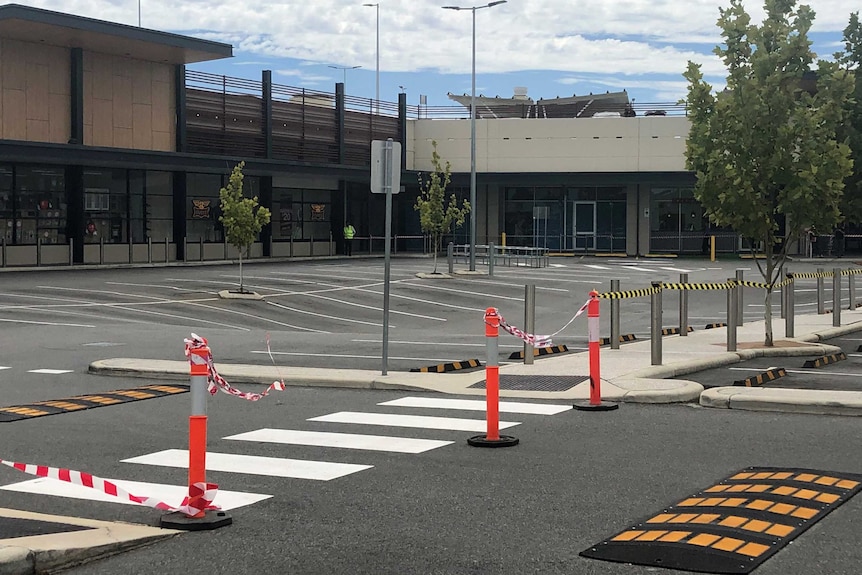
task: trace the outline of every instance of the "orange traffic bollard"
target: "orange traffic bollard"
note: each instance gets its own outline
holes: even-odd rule
[[[576,402],[573,407],[580,410],[607,411],[618,409],[619,405],[614,403],[601,402],[600,354],[600,324],[599,320],[600,314],[598,291],[593,290],[589,293],[590,299],[588,305],[589,362],[590,366],[590,397],[589,402]]]
[[[487,431],[486,435],[475,436],[468,439],[468,444],[477,447],[505,447],[518,445],[519,439],[509,436],[500,436],[499,431],[499,377],[498,354],[498,338],[500,322],[500,317],[495,308],[487,308],[484,317],[487,354],[486,371],[486,409]]]

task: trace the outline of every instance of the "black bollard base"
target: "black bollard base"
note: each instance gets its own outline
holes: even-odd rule
[[[204,517],[198,518],[190,517],[180,512],[175,512],[167,514],[161,517],[160,522],[160,528],[190,531],[211,530],[232,524],[232,517],[223,511],[207,510]]]
[[[493,440],[487,438],[487,435],[480,435],[472,437],[467,440],[468,445],[476,447],[496,448],[499,447],[508,447],[518,445],[520,439],[510,436],[499,435],[499,439]]]
[[[573,404],[573,408],[577,410],[590,411],[609,411],[619,409],[619,404],[615,403],[601,402],[597,404],[593,404],[588,401],[581,401]]]

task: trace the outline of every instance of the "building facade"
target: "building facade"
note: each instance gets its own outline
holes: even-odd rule
[[[431,169],[432,142],[437,142],[439,154],[453,165],[452,191],[464,199],[469,195],[470,139],[469,108],[442,109],[408,107],[403,93],[392,103],[345,96],[341,83],[330,93],[274,84],[268,70],[256,81],[192,71],[194,63],[232,57],[231,45],[22,6],[0,6],[0,237],[3,266],[14,266],[212,260],[236,257],[219,224],[219,192],[236,163],[245,161],[244,188],[272,210],[273,218],[253,247],[251,257],[327,256],[339,252],[342,226],[349,219],[357,229],[358,253],[383,251],[384,197],[369,192],[371,141],[391,138],[402,143],[402,190],[393,200],[395,251],[427,250],[414,207],[420,173]],[[684,153],[688,124],[683,111],[638,113],[624,93],[531,102],[524,99],[483,101],[477,107],[477,241],[548,247],[551,251],[640,255],[660,253],[701,253],[707,229],[700,206],[692,197],[693,175],[684,169]],[[719,250],[731,252],[740,248],[737,236],[719,233]],[[467,225],[451,238],[466,244]]]

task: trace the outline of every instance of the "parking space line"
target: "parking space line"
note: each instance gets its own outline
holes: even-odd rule
[[[439,363],[458,361],[459,360],[448,358],[443,359],[437,358],[407,357],[397,357],[389,356],[388,359],[393,360],[416,361],[425,361]],[[324,357],[331,358],[370,359],[381,359],[380,355],[339,354],[338,354],[326,353]],[[307,352],[283,352],[273,350],[271,355],[300,356],[308,357],[310,354]],[[269,352],[265,350],[259,351],[253,350],[249,353],[256,354],[268,354]]]
[[[352,319],[341,316],[334,316],[298,309],[274,302],[270,301],[266,301],[266,304],[297,313],[305,314],[334,320],[338,322],[344,322],[355,323],[374,326],[378,327],[382,327],[382,323],[378,323]],[[398,327],[391,324],[390,322],[390,327]],[[320,330],[312,330],[316,332]],[[328,332],[320,332],[324,334]]]
[[[523,302],[523,297],[515,297],[484,293],[468,291],[461,289],[451,288],[447,288],[440,286],[422,285],[424,284],[405,281],[403,285],[425,289],[436,290],[448,292],[456,292],[460,294],[464,294],[478,296],[486,298],[501,299]]]
[[[425,342],[403,341],[396,341],[390,340],[389,344],[418,345],[429,345],[440,346],[441,342]],[[457,347],[480,347],[485,348],[487,344],[485,343],[456,343]],[[382,343],[382,340],[378,339],[352,339],[351,342],[372,343]],[[523,345],[506,345],[500,344],[498,348],[505,348],[522,349]]]
[[[0,318],[0,322],[13,323],[17,323],[35,325],[40,325],[64,327],[96,328],[96,325],[82,324],[65,323],[53,322],[46,322],[23,320],[16,320],[12,319]]]

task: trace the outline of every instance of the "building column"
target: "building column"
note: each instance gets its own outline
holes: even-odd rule
[[[68,143],[75,145],[84,145],[84,89],[83,50],[80,48],[70,48],[70,137]]]
[[[176,110],[175,145],[175,151],[180,152],[187,152],[187,134],[186,125],[187,121],[186,102],[186,70],[184,65],[177,65],[175,68],[175,106]]]
[[[269,70],[262,70],[262,127],[264,142],[265,154],[265,158],[270,159],[273,157],[273,138],[272,115],[272,72]]]
[[[344,164],[346,152],[345,143],[345,95],[343,83],[336,83],[335,106],[336,135],[337,157],[337,164]]]
[[[263,257],[271,257],[271,241],[273,234],[273,220],[275,216],[273,212],[273,180],[272,176],[262,176],[260,179],[260,196],[259,201],[260,205],[270,210],[271,214],[270,222],[262,228],[260,235],[260,240],[262,244]]]
[[[73,263],[78,264],[84,263],[84,240],[85,226],[83,172],[82,166],[66,166],[64,175],[67,204],[67,211],[66,215],[67,221],[67,238],[73,241]]]

